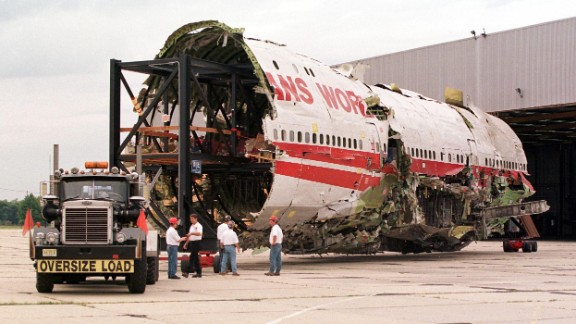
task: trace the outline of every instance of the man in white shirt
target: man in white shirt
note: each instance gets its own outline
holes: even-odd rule
[[[191,277],[196,278],[202,278],[202,270],[199,258],[199,253],[201,246],[201,242],[203,230],[202,225],[198,221],[198,215],[194,213],[189,215],[191,224],[188,235],[188,241],[185,243],[184,248],[189,248],[190,254],[188,266],[187,271],[182,273],[183,276],[187,278],[189,274],[193,270],[197,273]]]
[[[265,275],[270,276],[279,276],[280,274],[282,264],[281,257],[283,234],[282,230],[278,224],[278,218],[275,216],[271,216],[269,219],[269,223],[271,227],[271,231],[269,240],[270,246],[270,267],[269,272],[266,272]]]
[[[166,233],[166,239],[168,258],[168,279],[181,279],[176,274],[177,270],[178,256],[178,251],[179,243],[187,239],[187,237],[180,237],[176,229],[178,222],[177,218],[173,217],[169,219],[170,226]]]
[[[221,265],[222,261],[223,255],[224,251],[221,247],[220,249],[221,244],[220,243],[223,233],[229,229],[228,224],[229,221],[231,221],[231,216],[227,215],[226,215],[223,222],[217,227],[217,242],[219,249],[219,254],[220,258],[219,259]],[[220,267],[217,268],[220,269]]]
[[[239,240],[237,235],[233,230],[235,222],[231,220],[228,223],[228,229],[222,234],[222,238],[220,242],[220,248],[225,251],[222,256],[222,261],[220,267],[220,275],[226,275],[226,264],[230,258],[230,264],[232,271],[232,275],[239,276],[237,272],[236,259],[236,251],[240,252]]]

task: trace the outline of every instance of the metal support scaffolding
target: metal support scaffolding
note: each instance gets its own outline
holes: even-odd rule
[[[249,163],[248,159],[236,151],[239,139],[237,132],[238,113],[242,110],[242,105],[246,105],[249,110],[256,110],[254,95],[252,88],[258,81],[254,74],[252,66],[239,64],[229,65],[193,58],[189,55],[181,55],[180,57],[136,62],[124,62],[112,59],[110,63],[110,137],[109,158],[110,166],[116,166],[125,171],[130,168],[124,164],[136,162],[136,155],[126,151],[140,144],[141,137],[147,139],[146,143],[150,149],[142,153],[142,166],[144,171],[154,175],[160,169],[178,183],[171,184],[176,198],[178,216],[183,224],[188,224],[188,216],[196,207],[204,210],[204,215],[200,212],[200,217],[211,215],[213,197],[210,202],[201,201],[201,196],[192,176],[191,161],[192,136],[196,145],[199,141],[198,131],[206,132],[206,146],[194,153],[194,160],[201,161],[202,173],[216,175],[227,174],[246,175],[261,174],[270,168],[270,163]],[[123,73],[127,71],[146,74],[154,85],[141,92],[139,98],[135,97]],[[121,94],[125,90],[134,105],[130,108],[138,113],[138,118],[132,127],[121,128]],[[229,143],[230,156],[220,156],[214,152],[213,139]],[[194,117],[197,113],[205,113],[207,120],[205,127],[193,125]],[[155,202],[151,208],[155,214],[162,214],[162,208]],[[158,224],[166,224],[167,215],[160,215],[159,219],[153,219]],[[203,223],[213,223],[214,219],[208,216]],[[177,147],[170,147],[169,141],[177,141]],[[247,116],[259,116],[253,111],[248,111]],[[199,205],[192,205],[192,199],[198,199]],[[245,129],[251,128],[247,124]]]

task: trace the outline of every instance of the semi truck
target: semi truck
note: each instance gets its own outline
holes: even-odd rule
[[[154,284],[158,279],[159,236],[156,230],[148,230],[145,212],[146,201],[143,197],[143,182],[139,174],[122,172],[116,167],[108,168],[108,162],[85,162],[85,171],[75,167],[70,170],[59,169],[54,172],[54,191],[43,197],[43,206],[42,214],[46,224],[35,228],[31,242],[30,255],[36,270],[36,288],[39,293],[51,293],[55,284],[73,284],[85,281],[87,277],[99,276],[106,280],[124,277],[130,293],[144,293],[147,284]]]

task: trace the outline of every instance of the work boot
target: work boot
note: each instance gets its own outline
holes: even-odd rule
[[[201,278],[202,276],[202,274],[196,274],[191,277],[193,278]]]
[[[232,275],[234,276],[238,276],[240,275],[236,272],[233,272]]]
[[[170,279],[181,279],[179,276],[175,275],[170,277],[168,278]]]
[[[278,272],[273,273],[272,275],[276,276],[280,276],[280,273]]]
[[[184,272],[183,271],[182,275],[184,278],[188,278],[189,276],[189,274]]]
[[[267,276],[272,276],[275,274],[271,272],[265,272],[267,273],[263,273]]]

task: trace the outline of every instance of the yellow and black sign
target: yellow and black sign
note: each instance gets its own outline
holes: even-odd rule
[[[39,259],[37,265],[37,272],[42,273],[134,273],[134,260],[51,260]]]

